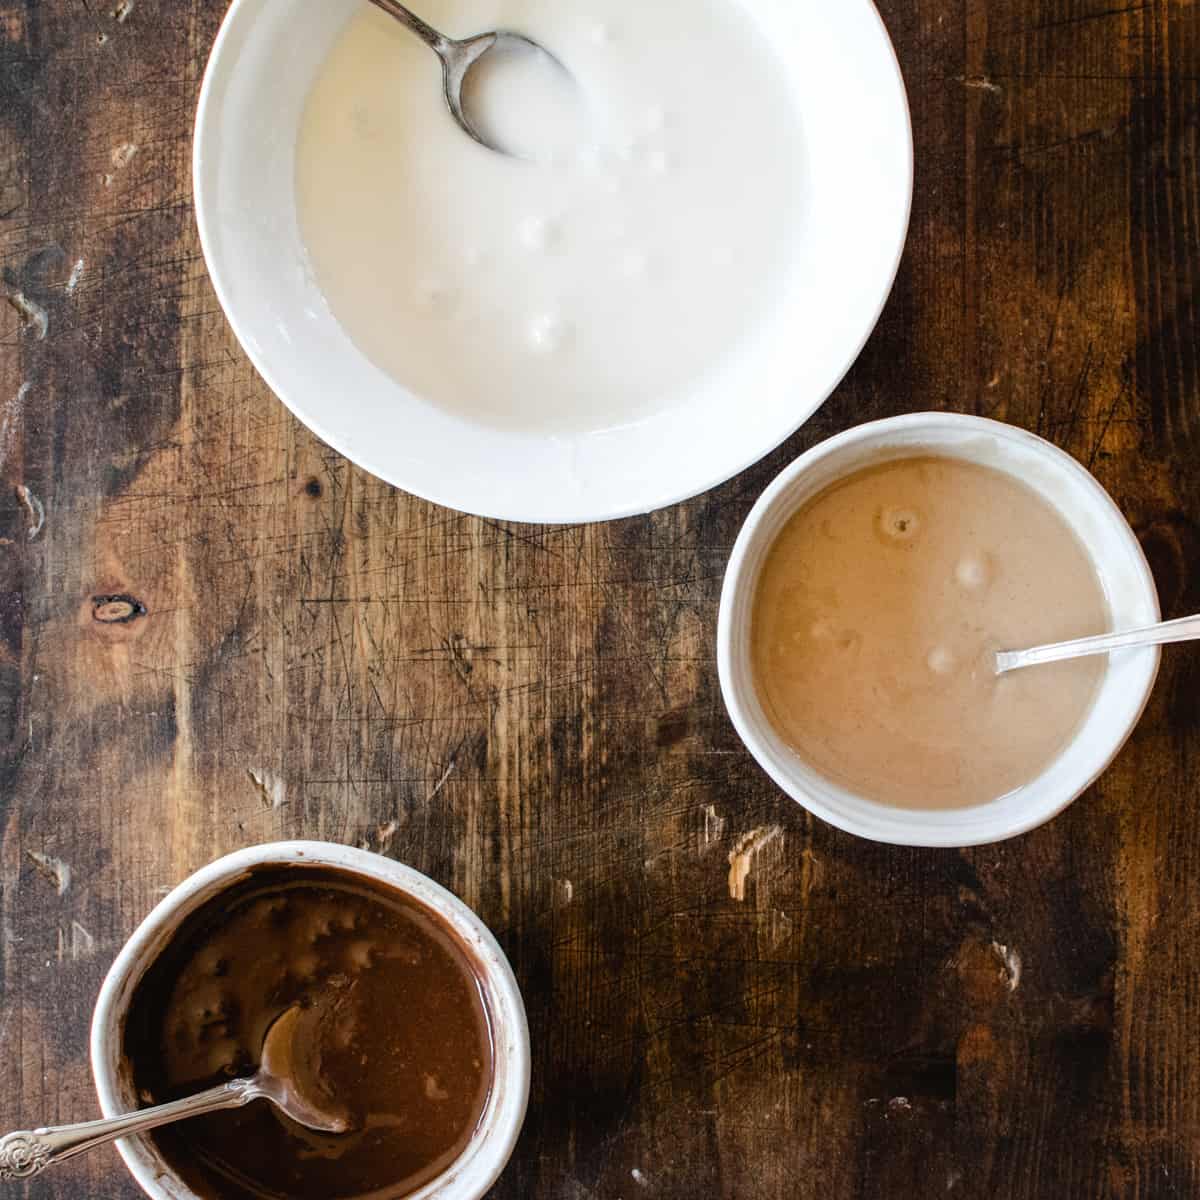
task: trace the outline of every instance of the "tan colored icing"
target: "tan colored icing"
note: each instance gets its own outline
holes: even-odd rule
[[[1094,565],[1064,519],[1039,494],[998,471],[951,458],[913,457],[866,468],[815,497],[790,520],[771,549],[760,576],[753,611],[752,652],[758,692],[773,724],[805,761],[829,779],[879,802],[910,808],[957,808],[996,799],[1039,775],[1065,746],[1091,708],[1105,660],[1086,659],[994,677],[993,651],[1095,634],[1108,629],[1108,609]]]

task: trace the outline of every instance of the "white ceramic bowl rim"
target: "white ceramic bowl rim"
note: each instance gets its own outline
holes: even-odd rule
[[[230,854],[197,871],[166,896],[142,922],[118,955],[102,985],[91,1027],[91,1061],[102,1113],[109,1118],[135,1107],[121,1069],[124,1062],[121,1040],[124,1018],[137,983],[184,918],[257,867],[268,865],[318,866],[336,868],[405,893],[435,912],[461,938],[477,967],[493,1021],[496,1082],[473,1140],[447,1171],[415,1193],[408,1200],[480,1200],[496,1181],[515,1148],[527,1107],[530,1076],[529,1032],[519,987],[504,952],[478,916],[451,893],[416,870],[373,853],[329,843],[294,841],[268,844]],[[146,1138],[131,1138],[116,1145],[134,1179],[153,1200],[197,1200],[195,1193],[172,1172]]]
[[[900,66],[872,0],[796,6],[792,0],[740,0],[778,46],[800,100],[812,195],[804,222],[806,290],[787,326],[733,382],[711,382],[695,400],[644,421],[600,433],[552,436],[503,432],[464,421],[412,395],[368,361],[334,321],[308,268],[294,208],[294,143],[302,102],[331,41],[356,0],[328,0],[303,8],[293,0],[233,0],[214,46],[200,95],[194,143],[193,178],[200,240],[214,288],[232,328],[261,376],[297,417],[337,451],[391,484],[447,507],[513,521],[566,523],[604,520],[646,512],[693,496],[740,472],[790,436],[828,397],[854,362],[881,314],[899,267],[911,213],[913,154],[910,116]]]
[[[953,810],[907,810],[877,803],[837,786],[807,766],[777,734],[758,701],[748,660],[749,612],[763,554],[796,508],[836,479],[873,462],[922,452],[955,454],[989,463],[1026,481],[1053,503],[1079,534],[1097,566],[1114,621],[1121,627],[1137,627],[1161,620],[1156,588],[1141,546],[1116,504],[1090,473],[1071,456],[1033,433],[988,419],[952,413],[916,413],[862,425],[819,444],[789,466],[772,482],[747,517],[731,556],[723,586],[718,629],[718,663],[723,697],[738,734],[759,763],[784,791],[820,818],[849,833],[890,844],[936,847],[962,847],[996,842],[1028,831],[1051,819],[1087,789],[1111,763],[1141,717],[1153,687],[1161,656],[1158,648],[1124,651],[1111,657],[1096,701],[1084,725],[1054,763],[1034,781],[989,804]],[[1097,539],[1110,547],[1102,557],[1094,553]]]

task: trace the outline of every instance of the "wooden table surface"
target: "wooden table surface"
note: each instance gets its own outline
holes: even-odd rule
[[[858,366],[806,429],[746,474],[696,500],[644,518],[585,528],[531,528],[460,516],[389,489],[321,445],[258,380],[226,326],[201,262],[190,202],[190,129],[201,73],[225,6],[215,0],[0,0],[0,674],[0,1128],[83,1119],[96,1110],[85,1050],[91,1006],[108,963],[156,898],[223,851],[300,835],[362,845],[412,864],[465,897],[498,934],[525,989],[535,1054],[530,1116],[497,1200],[617,1200],[1189,1197],[1200,1195],[1200,803],[1200,655],[1172,649],[1145,720],[1113,769],[1060,819],[1011,843],[958,853],[892,848],[842,836],[784,798],[740,746],[719,700],[713,645],[721,574],[741,521],[772,475],[808,445],[865,419],[929,407],[992,415],[1042,433],[1092,468],[1128,515],[1152,560],[1168,616],[1200,610],[1200,187],[1200,4],[1184,0],[884,0],[913,104],[918,171],[911,239],[894,295]],[[10,1194],[112,1200],[139,1194],[108,1148]],[[745,895],[731,894],[729,856],[753,837]]]

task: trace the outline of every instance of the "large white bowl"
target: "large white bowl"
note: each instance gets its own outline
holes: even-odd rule
[[[366,0],[234,0],[216,41],[201,93],[194,146],[194,185],[199,233],[214,286],[232,327],[260,374],[296,416],[339,452],[396,486],[452,508],[500,518],[538,522],[583,522],[641,513],[697,494],[747,467],[794,432],[828,396],[856,358],[878,318],[896,273],[907,231],[912,185],[912,143],[904,84],[886,32],[871,0],[737,0],[775,46],[795,96],[807,157],[808,196],[797,221],[800,248],[797,292],[777,328],[739,370],[709,383],[679,407],[629,427],[576,436],[502,432],[470,423],[415,396],[366,359],[334,319],[307,265],[294,202],[295,150],[303,106],[319,69],[345,23]]]
[[[1157,591],[1140,544],[1117,506],[1089,472],[1053,444],[1013,426],[965,415],[921,413],[865,424],[822,443],[785,469],[767,489],[747,518],[731,556],[722,593],[718,631],[718,660],[723,696],[738,733],[756,759],[783,790],[816,815],[850,833],[886,843],[938,847],[960,847],[994,842],[1028,831],[1053,817],[1082,793],[1112,761],[1136,725],[1150,696],[1161,658],[1158,648],[1128,649],[1110,655],[1094,705],[1070,743],[1036,779],[991,803],[957,809],[918,811],[889,806],[835,784],[808,765],[776,732],[757,695],[751,658],[751,615],[758,578],[768,551],[791,516],[810,499],[840,479],[870,464],[928,452],[989,466],[1022,480],[1055,507],[1076,533],[1097,569],[1115,629],[1139,628],[1161,620]]]
[[[495,1068],[493,1088],[475,1134],[458,1159],[445,1172],[413,1193],[409,1200],[482,1200],[511,1157],[525,1118],[530,1083],[530,1041],[524,1006],[515,976],[504,953],[477,915],[448,891],[419,872],[379,855],[334,844],[310,842],[271,843],[237,852],[208,865],[178,886],[148,915],[119,954],[101,988],[91,1027],[91,1061],[103,1115],[110,1118],[142,1107],[123,1048],[124,1025],[132,997],[142,977],[189,915],[247,876],[254,868],[280,865],[332,867],[416,900],[445,921],[468,949],[480,973],[480,984],[493,1025]],[[116,1146],[133,1176],[150,1200],[202,1200],[171,1168],[148,1136],[120,1140]]]

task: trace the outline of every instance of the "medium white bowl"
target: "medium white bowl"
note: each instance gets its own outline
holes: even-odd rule
[[[870,0],[798,3],[794,0],[737,0],[775,46],[794,93],[807,155],[808,197],[797,221],[800,250],[795,295],[744,367],[710,380],[681,406],[625,428],[575,436],[500,431],[468,422],[417,397],[368,361],[334,319],[308,267],[297,219],[294,182],[296,142],[305,99],[338,34],[365,0],[234,0],[216,41],[201,92],[193,149],[196,216],[209,273],[231,326],[262,377],[298,418],[343,455],[396,486],[449,507],[494,517],[535,522],[584,522],[645,512],[697,494],[736,474],[783,441],[819,407],[854,361],[878,319],[898,266],[907,231],[912,185],[912,141],[904,85],[886,30]]]
[[[1097,481],[1071,457],[1040,437],[1009,425],[964,415],[920,413],[862,425],[819,445],[781,472],[751,511],[735,545],[723,587],[718,630],[718,660],[723,696],[736,729],[751,753],[784,791],[820,818],[848,832],[874,840],[901,845],[960,847],[999,841],[1027,831],[1049,820],[1075,799],[1106,769],[1132,732],[1147,703],[1161,661],[1158,648],[1127,650],[1110,655],[1096,700],[1082,727],[1054,762],[1036,779],[994,802],[955,810],[915,811],[885,805],[834,784],[815,771],[776,733],[757,696],[750,655],[751,612],[759,574],[767,553],[784,525],[801,506],[839,479],[871,464],[921,453],[949,456],[993,467],[1025,482],[1057,509],[1073,528],[1097,568],[1115,628],[1136,628],[1161,620],[1156,588],[1142,549],[1119,509]]]
[[[250,869],[267,865],[307,865],[333,867],[413,898],[438,914],[466,945],[480,971],[481,988],[493,1023],[495,1070],[493,1089],[475,1134],[463,1153],[445,1173],[413,1194],[410,1200],[480,1200],[493,1185],[511,1156],[524,1120],[530,1081],[530,1042],[524,1007],[516,979],[501,948],[479,918],[452,894],[419,872],[373,853],[326,843],[288,842],[260,846],[229,855],[200,870],[171,892],[146,918],[117,957],[102,986],[91,1027],[91,1061],[103,1115],[110,1117],[141,1108],[122,1047],[124,1023],[136,985],[186,917],[246,876]],[[152,1200],[203,1200],[175,1174],[147,1136],[119,1141],[118,1149],[137,1182]]]

